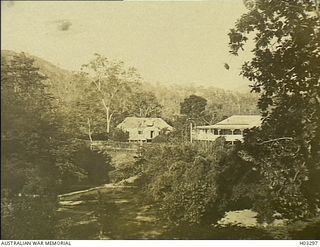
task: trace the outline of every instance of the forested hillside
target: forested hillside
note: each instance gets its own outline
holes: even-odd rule
[[[137,74],[139,78],[135,81],[136,85],[132,85],[124,90],[129,97],[122,109],[116,109],[112,119],[110,128],[114,128],[119,123],[127,116],[134,116],[161,117],[170,122],[174,121],[180,114],[180,104],[183,100],[191,95],[197,95],[207,99],[206,113],[212,118],[208,118],[201,124],[212,124],[228,116],[235,114],[257,114],[258,112],[256,105],[257,101],[257,95],[249,93],[241,93],[213,87],[173,85],[165,85],[146,82]],[[91,120],[91,131],[101,136],[106,130],[107,116],[103,113],[104,109],[96,105],[88,109],[84,102],[94,100],[95,93],[91,91],[91,97],[88,92],[93,89],[89,82],[84,77],[80,67],[78,72],[73,72],[65,70],[54,65],[49,62],[34,56],[26,54],[26,56],[34,59],[34,64],[42,74],[47,76],[46,84],[50,93],[55,97],[60,110],[70,120],[74,117],[80,135],[86,135],[87,131],[87,122]],[[18,54],[12,51],[2,51],[1,56],[7,59]],[[99,105],[99,102],[91,103]],[[80,117],[80,111],[84,116]],[[123,66],[122,70],[126,70]]]
[[[249,93],[249,87],[248,89],[248,93],[240,93],[235,91],[231,91],[213,87],[193,86],[171,85],[160,85],[162,84],[152,85],[148,84],[147,87],[154,92],[160,103],[163,107],[163,114],[162,112],[164,118],[170,118],[176,115],[180,114],[180,103],[186,98],[191,95],[197,95],[207,99],[207,111],[211,114],[217,113],[220,117],[225,116],[229,116],[235,114],[257,114],[258,112],[256,104],[258,98],[256,95]]]

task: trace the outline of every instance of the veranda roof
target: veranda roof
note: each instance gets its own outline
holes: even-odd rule
[[[213,125],[204,126],[200,126],[194,127],[197,129],[244,129],[251,128],[256,126],[260,126],[262,121],[260,115],[234,115]]]

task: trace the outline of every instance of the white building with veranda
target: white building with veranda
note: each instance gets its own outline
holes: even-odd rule
[[[237,141],[243,141],[243,130],[261,126],[262,119],[260,115],[234,115],[226,119],[213,125],[203,126],[197,126],[193,128],[192,133],[192,140],[199,141],[213,141],[220,137],[224,137],[226,141],[232,144]]]

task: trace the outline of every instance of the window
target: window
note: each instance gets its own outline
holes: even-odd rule
[[[233,132],[234,135],[241,135],[241,130],[239,129],[235,129]]]
[[[214,129],[214,135],[219,135],[219,133],[218,129]]]
[[[140,135],[144,132],[140,130],[138,132],[139,136]]]
[[[232,135],[232,131],[229,129],[222,129],[220,132],[221,135]]]

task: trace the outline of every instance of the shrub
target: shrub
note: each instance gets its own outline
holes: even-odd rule
[[[57,154],[58,159],[57,161],[57,165],[59,169],[59,192],[67,192],[71,190],[87,188],[88,186],[97,185],[109,182],[109,171],[113,169],[111,161],[111,157],[107,153],[103,153],[95,151],[90,149],[87,144],[75,140],[71,142],[66,142],[65,145],[59,145],[59,151]]]
[[[2,239],[55,239],[54,229],[55,221],[54,213],[56,209],[57,204],[56,203],[55,198],[45,197],[37,197],[23,196],[21,197],[14,197],[9,199],[7,198],[2,200],[1,210],[2,220],[1,224],[2,228]]]
[[[129,140],[129,132],[126,132],[120,129],[116,128],[110,133],[109,139],[113,141],[126,142]]]
[[[89,183],[95,184],[108,183],[109,181],[109,172],[112,168],[111,163],[111,156],[104,154],[91,150],[90,149],[90,148],[86,146],[83,146],[73,154],[73,163],[75,164],[84,170],[87,175],[87,179]]]
[[[224,140],[220,139],[213,143],[210,148],[204,149],[196,144],[168,145],[162,145],[150,146],[143,150],[141,158],[137,163],[143,174],[143,180],[146,191],[149,196],[160,204],[163,216],[171,222],[176,224],[187,223],[201,223],[206,221],[206,218],[213,221],[218,214],[217,210],[219,202],[219,188],[217,182],[218,177],[222,166],[221,161],[229,152],[229,148],[224,144]]]

